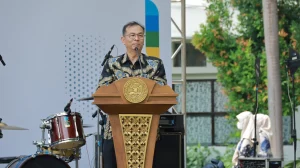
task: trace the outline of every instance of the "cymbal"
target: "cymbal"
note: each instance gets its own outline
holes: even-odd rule
[[[84,98],[81,98],[76,101],[83,101],[94,100],[94,98],[92,97],[88,97]]]
[[[3,130],[28,130],[28,129],[15,126],[8,126],[8,125],[4,123],[0,123],[0,129]]]
[[[93,125],[83,124],[83,128],[86,128],[93,127]]]

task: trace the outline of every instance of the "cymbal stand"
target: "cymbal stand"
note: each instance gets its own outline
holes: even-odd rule
[[[0,139],[3,138],[2,130],[0,128]],[[1,117],[0,120],[0,124],[2,120],[2,119]]]

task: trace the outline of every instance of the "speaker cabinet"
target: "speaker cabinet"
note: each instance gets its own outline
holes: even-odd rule
[[[247,157],[249,158],[239,158],[238,161],[238,168],[280,168],[282,167],[282,163],[281,159],[273,158],[253,158]]]
[[[170,133],[160,133],[160,137],[158,141],[157,139],[155,150],[153,162],[153,168],[184,168],[184,139],[182,133],[178,132],[174,132]]]

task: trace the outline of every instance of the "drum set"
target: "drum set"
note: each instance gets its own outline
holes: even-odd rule
[[[70,168],[69,163],[75,160],[76,168],[78,168],[78,161],[81,157],[81,150],[80,148],[86,144],[86,137],[87,137],[84,133],[84,128],[91,127],[93,126],[89,125],[84,125],[81,114],[77,112],[73,112],[69,111],[60,113],[53,115],[41,120],[40,128],[41,130],[41,141],[34,141],[33,144],[38,148],[35,154],[27,156],[12,157],[0,158],[0,163],[8,163],[7,168],[61,168]],[[0,121],[0,138],[4,137],[1,130],[26,130],[28,129],[13,126],[9,126],[5,123],[1,123],[1,118]],[[46,139],[45,134],[48,135]]]

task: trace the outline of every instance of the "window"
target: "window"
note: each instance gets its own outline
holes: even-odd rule
[[[205,67],[206,65],[206,56],[198,50],[190,43],[186,43],[186,66],[191,67]],[[176,67],[181,67],[181,52],[178,52],[178,53],[174,59],[173,60],[173,66]],[[180,46],[181,42],[179,41],[176,41],[172,42],[173,53],[174,53],[176,49]]]
[[[187,145],[194,145],[199,143],[203,145],[223,145],[226,143],[236,144],[240,138],[234,139],[228,139],[233,129],[229,122],[226,118],[228,112],[223,106],[228,102],[228,98],[221,93],[222,86],[215,81],[217,80],[189,80],[186,85],[187,89],[186,90],[187,94],[186,101],[186,108],[187,116],[186,121],[187,125],[186,129],[187,133]],[[290,144],[289,140],[291,136],[291,119],[288,115],[287,117],[283,117],[283,140],[284,144]],[[177,101],[178,103],[175,107],[178,112],[181,112],[181,88],[180,84],[174,84],[173,87],[176,93],[178,93]]]

